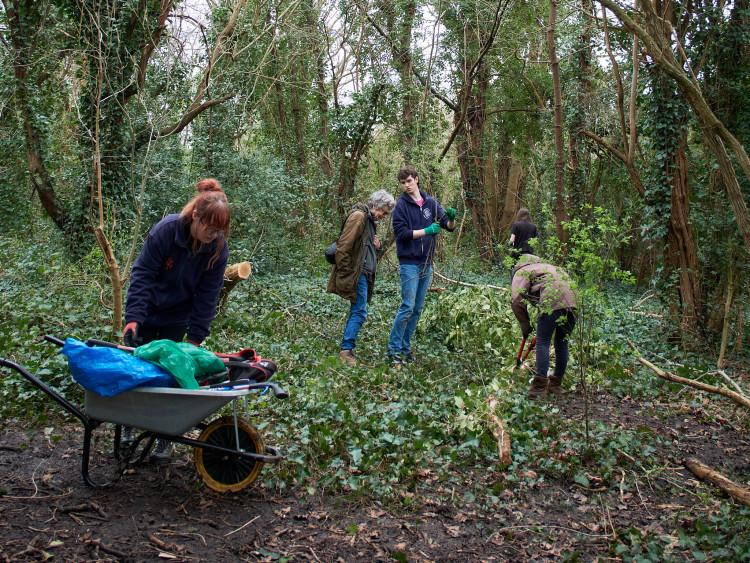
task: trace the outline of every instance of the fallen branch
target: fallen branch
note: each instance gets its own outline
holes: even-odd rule
[[[668,381],[679,383],[688,386],[704,391],[724,396],[732,400],[738,404],[750,408],[750,399],[742,394],[732,391],[727,388],[714,386],[693,380],[670,374],[662,370],[644,358],[639,356],[638,361],[655,372],[659,377]],[[634,352],[638,353],[637,349],[633,343],[628,339],[628,344]]]
[[[737,484],[716,471],[707,466],[695,458],[687,458],[684,463],[685,467],[699,478],[715,485],[739,502],[750,507],[750,489]]]
[[[224,537],[227,537],[234,534],[235,533],[240,531],[250,524],[257,520],[260,516],[255,516],[255,517],[238,528],[224,535]]]
[[[92,511],[96,512],[103,518],[107,520],[108,516],[104,510],[97,504],[93,502],[87,502],[85,503],[71,506],[61,507],[59,509],[61,512],[66,513]]]
[[[649,299],[653,298],[657,294],[653,293],[651,294],[646,296],[637,302],[634,306],[636,308]]]
[[[647,312],[639,311],[628,310],[627,313],[633,315],[639,315],[646,316],[652,318],[663,318],[663,316],[659,314]]]
[[[456,280],[450,279],[444,276],[437,271],[433,271],[434,275],[444,280],[457,285],[468,287],[485,287],[502,291],[507,291],[508,289],[504,287],[487,284],[485,285],[473,284],[465,282],[461,282]]]
[[[127,558],[127,554],[106,545],[99,539],[90,539],[85,541],[86,546],[100,550],[108,554],[122,559]]]
[[[718,370],[717,373],[723,377],[728,383],[734,387],[737,392],[744,395],[743,391],[736,382],[729,377],[723,370]]]
[[[503,422],[495,413],[499,401],[492,395],[488,395],[489,416],[491,424],[490,430],[498,445],[498,453],[501,466],[506,467],[510,465],[512,461],[510,445],[511,441],[509,436],[505,429]]]

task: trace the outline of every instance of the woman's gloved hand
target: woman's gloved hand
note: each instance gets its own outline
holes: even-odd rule
[[[135,322],[131,322],[126,324],[123,333],[123,342],[125,346],[132,347],[137,347],[141,345],[143,341],[143,338],[139,336],[139,324]]]

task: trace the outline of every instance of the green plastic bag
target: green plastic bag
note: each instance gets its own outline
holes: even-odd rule
[[[198,380],[207,375],[225,371],[224,362],[211,352],[188,343],[177,343],[170,340],[163,339],[153,341],[134,350],[133,355],[144,360],[151,362],[170,372],[182,388],[193,389],[199,389]]]

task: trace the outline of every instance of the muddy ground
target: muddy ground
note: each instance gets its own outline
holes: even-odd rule
[[[681,465],[691,454],[746,485],[750,482],[750,440],[722,417],[708,417],[701,407],[686,407],[662,420],[653,414],[662,408],[657,404],[647,409],[635,402],[599,395],[599,402],[592,406],[591,417],[609,420],[627,432],[646,426],[669,441],[653,454],[660,461],[648,470],[636,463],[622,471],[621,479],[638,477],[636,492],[625,492],[615,479],[606,486],[593,480],[588,488],[568,481],[541,480],[526,471],[519,483],[500,492],[501,502],[494,510],[480,510],[468,504],[457,508],[464,491],[428,479],[407,509],[402,501],[383,504],[376,499],[336,495],[280,495],[259,484],[243,492],[223,495],[209,490],[198,481],[189,449],[182,446],[169,466],[142,465],[103,490],[85,487],[80,476],[82,429],[79,423],[63,420],[47,421],[41,429],[26,429],[19,423],[5,423],[0,434],[0,561],[218,561],[545,561],[565,559],[565,553],[579,552],[581,561],[621,560],[612,547],[615,530],[635,529],[673,537],[676,526],[688,529],[728,499],[711,485],[700,482]],[[111,429],[93,446],[92,477],[106,478],[115,471],[110,449]],[[464,483],[480,482],[490,489],[506,475],[475,470],[464,475]],[[563,416],[583,418],[582,397],[572,394],[561,405]],[[273,475],[274,466],[265,467],[264,476]],[[697,492],[708,493],[708,500],[698,500]]]

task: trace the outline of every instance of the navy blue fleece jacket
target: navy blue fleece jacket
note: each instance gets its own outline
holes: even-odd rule
[[[223,235],[216,238],[213,242],[199,246],[196,252],[192,251],[189,230],[178,213],[164,218],[152,228],[132,269],[125,313],[126,322],[134,322],[156,327],[187,325],[187,339],[200,343],[209,335],[211,322],[215,314],[229,253],[227,242]],[[218,245],[223,245],[218,258],[208,267]]]
[[[434,235],[427,235],[417,239],[413,238],[414,231],[423,229],[435,222],[439,222],[442,228],[452,232],[454,228],[447,228],[449,220],[440,204],[420,190],[423,201],[421,208],[408,194],[402,193],[396,204],[392,214],[392,223],[397,249],[397,256],[400,263],[409,264],[431,264],[435,246]]]

